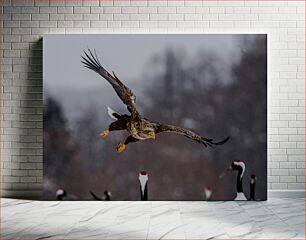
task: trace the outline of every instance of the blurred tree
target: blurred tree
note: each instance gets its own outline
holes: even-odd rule
[[[81,195],[83,190],[78,188],[78,182],[82,177],[83,175],[79,159],[79,153],[76,147],[71,140],[71,135],[67,125],[65,117],[61,105],[53,98],[50,97],[45,100],[43,121],[44,127],[43,138],[44,136],[44,150],[43,154],[44,160],[44,174],[45,182],[49,186],[45,186],[45,190],[44,194],[46,198],[54,199],[57,188],[64,188],[68,193],[72,193],[75,195]]]

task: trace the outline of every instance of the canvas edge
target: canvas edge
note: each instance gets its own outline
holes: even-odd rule
[[[27,199],[25,200],[42,200],[42,190],[34,190],[30,191],[18,190],[2,190],[1,197],[4,198]],[[305,190],[300,189],[302,190],[268,190],[268,200],[271,198],[304,198],[306,193]]]

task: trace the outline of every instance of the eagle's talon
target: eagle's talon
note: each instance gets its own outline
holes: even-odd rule
[[[100,135],[101,137],[105,137],[109,134],[109,130],[105,130],[101,132]]]
[[[120,153],[125,150],[126,146],[124,143],[119,143],[119,145],[117,147],[117,152]]]

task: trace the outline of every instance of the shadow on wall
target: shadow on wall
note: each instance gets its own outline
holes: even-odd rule
[[[27,59],[24,69],[20,70],[19,77],[13,85],[20,87],[20,93],[17,97],[20,103],[18,111],[20,118],[18,125],[13,126],[14,128],[18,128],[19,141],[14,143],[17,145],[14,147],[20,149],[17,155],[13,154],[11,156],[11,161],[20,162],[20,170],[28,170],[28,174],[25,178],[25,182],[21,182],[16,187],[2,189],[1,196],[22,199],[41,199],[42,192],[43,162],[43,76],[42,72],[43,68],[43,51],[42,53],[43,45],[42,37],[39,40],[31,43],[29,49],[24,51],[24,59]]]

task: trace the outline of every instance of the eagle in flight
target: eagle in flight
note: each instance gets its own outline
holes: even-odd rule
[[[94,50],[94,55],[89,48],[87,53],[84,51],[85,56],[82,56],[82,62],[86,68],[93,70],[100,75],[111,84],[118,96],[127,107],[127,108],[131,115],[117,113],[108,107],[108,113],[114,121],[110,124],[108,129],[101,132],[99,136],[105,137],[112,131],[123,130],[127,130],[130,134],[123,143],[119,143],[116,150],[120,153],[124,150],[129,143],[133,143],[141,140],[154,139],[158,133],[165,132],[170,132],[182,135],[188,138],[203,144],[205,147],[215,145],[221,145],[225,143],[229,140],[229,136],[220,142],[215,142],[211,139],[205,138],[187,129],[171,125],[151,121],[141,116],[137,110],[136,105],[136,98],[132,91],[119,80],[115,73],[111,74],[102,66]]]

